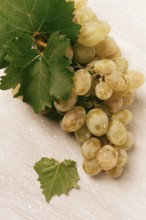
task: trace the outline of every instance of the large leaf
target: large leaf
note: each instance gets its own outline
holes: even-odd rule
[[[61,163],[60,163],[53,159],[46,158],[42,158],[40,161],[35,164],[34,168],[36,172],[37,172],[39,176],[39,180],[41,184],[41,187],[46,198],[46,200],[48,203],[51,199],[53,197],[56,195],[67,194],[69,190],[70,190],[73,188],[78,188],[77,181],[78,183],[79,178],[75,162],[70,160],[66,160]]]
[[[73,18],[73,13],[74,9],[73,2],[68,2],[68,3],[64,0],[22,0],[24,1],[18,0],[0,0],[0,51],[2,50],[3,46],[6,42],[8,40],[13,36],[17,36],[21,31],[26,32],[32,35],[36,33],[39,34],[50,34],[56,31],[60,31],[60,33],[65,35],[72,40],[75,40],[79,32],[80,26],[72,22]],[[1,63],[4,57],[0,57]]]
[[[43,52],[38,51],[35,46],[33,39],[30,35],[26,34],[22,34],[19,38],[15,38],[7,43],[7,48],[9,51],[7,57],[7,59],[10,63],[9,67],[5,71],[6,75],[1,77],[0,89],[6,90],[11,88],[15,88],[19,83],[21,86],[18,95],[22,95],[24,101],[30,104],[34,109],[37,114],[47,106],[51,108],[53,100],[65,98],[66,100],[69,96],[72,85],[72,74],[68,71],[67,67],[70,63],[70,61],[64,54],[70,43],[68,39],[56,32],[54,32],[49,39],[47,46]]]

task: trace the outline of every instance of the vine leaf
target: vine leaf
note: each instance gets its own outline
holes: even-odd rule
[[[22,32],[29,33],[31,36],[35,33],[40,34],[44,34],[49,35],[54,32],[58,31],[62,34],[67,36],[71,41],[74,41],[79,33],[80,26],[72,22],[73,18],[74,4],[73,2],[67,2],[64,0],[22,0],[24,1],[16,0],[0,0],[0,51],[3,50],[3,46],[5,45],[7,41],[14,37],[18,36]],[[0,63],[4,62],[4,58],[5,54],[1,52],[0,57]],[[2,68],[4,66],[1,64]]]
[[[47,202],[48,202],[56,195],[60,196],[62,194],[68,194],[69,190],[70,190],[74,188],[78,188],[78,184],[77,183],[79,179],[79,178],[75,162],[70,160],[65,160],[61,163],[60,163],[54,159],[44,158],[43,157],[40,161],[35,164],[34,168],[37,173],[39,176],[38,180],[40,181],[43,194],[44,194]]]
[[[33,108],[36,113],[39,113],[47,107],[51,108],[54,100],[61,99],[66,99],[69,97],[71,88],[73,84],[72,79],[72,74],[67,68],[71,62],[64,54],[66,50],[70,44],[69,40],[64,36],[59,34],[58,32],[54,32],[50,37],[47,46],[43,52],[40,52],[35,46],[34,40],[30,35],[26,34],[22,34],[19,38],[15,38],[7,43],[8,54],[6,58],[10,65],[5,71],[5,75],[1,77],[0,89],[5,90],[12,88],[15,88],[20,83],[20,89],[16,96],[23,96],[23,101],[29,103]]]

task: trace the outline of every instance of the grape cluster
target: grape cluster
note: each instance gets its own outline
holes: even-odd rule
[[[54,106],[57,112],[62,115],[62,119],[60,123],[62,130],[69,132],[74,132],[75,138],[81,145],[81,153],[83,157],[83,168],[86,173],[91,176],[94,176],[103,171],[109,176],[113,178],[118,178],[123,173],[123,168],[127,162],[127,151],[133,146],[134,140],[132,133],[128,131],[126,126],[132,121],[132,113],[125,108],[133,103],[135,90],[141,86],[144,83],[145,79],[144,75],[140,72],[135,70],[128,70],[128,61],[123,57],[120,49],[113,38],[108,35],[110,31],[110,25],[106,22],[100,21],[92,10],[87,5],[87,0],[66,0],[67,2],[74,1],[75,10],[74,13],[74,21],[82,26],[76,43],[70,46],[64,55],[73,60],[73,65],[68,69],[74,73],[73,80],[73,86],[69,100],[59,100],[54,102]],[[14,94],[20,89],[17,87],[13,94]]]
[[[144,75],[138,71],[128,70],[128,61],[123,57],[120,49],[113,38],[107,35],[110,31],[110,25],[106,22],[100,21],[91,9],[87,5],[87,1],[83,0],[74,0],[75,8],[74,17],[74,21],[82,26],[77,42],[72,47],[74,64],[74,75],[73,79],[74,85],[70,99],[66,101],[62,100],[54,103],[57,110],[65,113],[61,122],[61,128],[67,132],[74,132],[76,140],[81,144],[81,153],[83,157],[83,168],[86,173],[91,176],[98,175],[102,170],[110,177],[115,178],[120,177],[127,162],[127,151],[132,147],[134,142],[132,133],[128,131],[126,126],[132,121],[132,113],[125,108],[133,103],[135,90],[143,84],[145,80]]]

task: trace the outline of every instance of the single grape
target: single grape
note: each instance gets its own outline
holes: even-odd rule
[[[122,73],[126,73],[128,69],[128,62],[125,58],[121,57],[117,57],[112,59],[115,63],[116,65],[116,70]]]
[[[75,12],[75,19],[76,23],[81,24],[79,25],[83,25],[89,22],[97,22],[98,20],[97,16],[96,15],[91,9],[92,8],[86,7],[88,6],[85,6],[81,7],[77,10]]]
[[[79,143],[83,143],[90,139],[91,135],[91,133],[87,127],[86,124],[82,126],[79,130],[75,131],[75,137]]]
[[[106,100],[110,98],[113,92],[113,89],[105,82],[100,82],[96,85],[95,89],[95,93],[97,97],[98,98],[102,100]]]
[[[78,63],[82,64],[86,64],[93,60],[95,56],[95,51],[94,47],[85,46],[78,43],[76,43],[73,48],[74,54],[74,58]]]
[[[128,156],[126,151],[123,149],[119,147],[115,147],[115,149],[118,153],[118,158],[117,165],[122,167],[126,165],[128,160]]]
[[[115,52],[113,52],[115,53],[107,57],[107,59],[112,59],[117,57],[121,57],[122,55],[121,51],[119,47],[118,46]]]
[[[113,93],[111,97],[107,100],[105,100],[105,103],[108,108],[110,112],[115,113],[116,113],[122,108],[123,104],[123,98],[118,96],[116,93]]]
[[[123,167],[121,166],[116,165],[115,167],[110,170],[109,170],[105,172],[109,177],[114,178],[118,178],[122,175],[123,171]]]
[[[145,77],[143,73],[139,72],[140,71],[132,70],[134,71],[129,71],[126,73],[126,77],[127,77],[134,87],[136,89],[143,85],[145,81]]]
[[[100,166],[103,170],[109,170],[116,166],[118,159],[118,154],[116,150],[111,146],[110,145],[106,145],[100,149],[98,155],[97,153],[97,158],[96,158]]]
[[[105,78],[106,83],[108,83],[110,87],[114,89],[116,91],[122,91],[126,89],[127,85],[127,80],[125,76],[120,72],[116,71],[113,71],[110,75],[106,75]]]
[[[95,49],[97,56],[103,57],[107,57],[112,55],[113,54],[114,54],[117,49],[117,46],[115,41],[112,37],[108,36],[102,41],[102,42],[95,46]]]
[[[127,141],[122,145],[116,145],[116,147],[122,148],[126,150],[130,150],[132,147],[134,143],[134,139],[132,133],[128,131],[127,134]]]
[[[91,138],[85,142],[81,147],[81,152],[83,157],[88,160],[92,160],[92,159],[96,158],[97,153],[101,146],[100,140],[96,138]]]
[[[57,111],[62,112],[66,112],[70,110],[74,107],[77,102],[77,95],[72,92],[70,98],[67,100],[61,100],[54,102],[54,105]]]
[[[125,125],[127,125],[131,122],[132,118],[132,114],[129,110],[123,109],[120,110],[120,111],[112,115],[111,119],[114,120],[118,120],[124,124]]]
[[[126,143],[127,139],[127,131],[124,125],[118,120],[112,120],[114,121],[110,121],[112,122],[110,123],[108,131],[106,135],[107,135],[107,137],[112,144],[117,145],[121,145],[125,143]]]
[[[84,158],[83,164],[83,168],[86,173],[90,176],[94,176],[100,173],[102,169],[101,168],[98,163],[99,162],[95,159],[91,160],[85,160]]]
[[[84,69],[79,69],[81,70],[77,70],[74,74],[73,80],[74,84],[73,91],[76,95],[85,95],[90,89],[92,82],[92,77],[88,71]]]
[[[110,30],[110,26],[107,22],[101,21],[97,22],[89,22],[82,26],[78,40],[80,44],[82,44],[86,46],[94,46],[98,44],[102,41],[103,41],[105,37],[106,37]]]
[[[104,60],[100,60],[96,62],[95,61],[94,68],[95,73],[97,73],[101,76],[105,76],[106,74],[109,75],[111,73],[116,70],[116,66],[114,62],[110,60],[106,59],[102,59]]]
[[[88,112],[86,119],[86,124],[91,133],[95,135],[96,136],[101,136],[105,134],[106,134],[106,133],[108,129],[108,118],[104,111],[101,109],[96,108],[98,109],[93,109]]]
[[[119,96],[120,96],[124,97],[129,96],[134,93],[134,87],[130,81],[128,80],[126,76],[125,76],[127,80],[127,86],[123,91],[119,91],[117,92]]]
[[[86,120],[86,112],[84,108],[80,106],[77,106],[75,107],[66,113],[65,114],[60,124],[62,129],[63,130],[69,132],[74,132],[81,128],[84,124]]]

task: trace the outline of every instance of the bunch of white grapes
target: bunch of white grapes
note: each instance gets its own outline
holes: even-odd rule
[[[106,22],[100,21],[92,10],[87,5],[87,0],[66,0],[67,2],[74,1],[75,10],[74,11],[74,21],[82,26],[81,27],[77,42],[68,49],[65,54],[68,58],[73,59],[73,65],[69,68],[73,73],[73,86],[69,100],[59,100],[53,103],[58,113],[62,115],[61,126],[63,131],[74,133],[76,139],[81,145],[81,153],[83,157],[83,169],[88,175],[93,176],[98,174],[103,171],[112,178],[116,178],[120,177],[127,162],[127,151],[133,146],[134,140],[132,133],[128,131],[126,126],[132,121],[132,113],[125,108],[133,103],[135,90],[141,86],[145,80],[144,74],[136,70],[128,70],[128,61],[123,57],[120,49],[113,38],[108,35],[110,31],[110,25]],[[13,94],[15,94],[19,89],[19,84],[16,89]]]
[[[123,169],[127,162],[127,151],[132,147],[134,142],[132,133],[128,131],[126,126],[132,121],[132,113],[125,108],[132,104],[134,99],[134,91],[144,83],[145,79],[144,75],[140,72],[135,70],[128,70],[128,61],[124,58],[122,56],[121,52],[114,39],[107,34],[110,32],[110,25],[106,22],[100,21],[91,9],[87,5],[87,0],[74,0],[75,8],[73,21],[81,25],[81,30],[77,42],[72,47],[73,56],[74,64],[74,76],[73,78],[74,86],[69,100],[60,100],[54,103],[56,110],[64,114],[60,124],[62,129],[67,132],[74,132],[76,140],[81,144],[81,153],[83,157],[83,169],[88,175],[93,176],[98,174],[103,171],[112,178],[116,178],[122,175]]]

